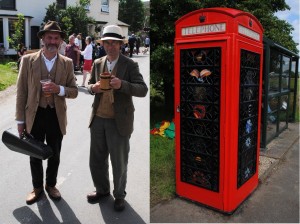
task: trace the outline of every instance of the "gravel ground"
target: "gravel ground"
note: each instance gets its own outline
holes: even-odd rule
[[[9,87],[2,91],[0,91],[0,102],[5,102],[3,101],[8,100],[8,97],[15,93],[16,93],[16,85],[13,85]]]

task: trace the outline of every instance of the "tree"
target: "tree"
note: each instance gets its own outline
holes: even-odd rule
[[[173,55],[173,48],[175,33],[175,23],[177,19],[190,12],[201,8],[220,7],[229,7],[234,8],[251,13],[258,19],[264,28],[264,36],[278,43],[292,51],[298,54],[297,45],[293,40],[291,34],[293,27],[285,21],[279,19],[274,15],[276,12],[290,9],[284,0],[248,0],[244,1],[230,0],[183,0],[179,1],[175,0],[151,0],[151,6],[150,10],[151,18],[151,31],[150,35],[151,39],[151,59],[150,57],[151,84],[154,88],[164,94],[166,109],[173,110],[173,96],[169,92],[173,93],[173,76],[174,72]]]
[[[15,32],[13,33],[11,37],[8,37],[8,41],[15,50],[18,51],[19,47],[20,44],[23,37],[24,27],[24,15],[22,14],[17,14],[18,18],[18,20],[17,21],[13,23],[14,29]]]
[[[56,3],[49,5],[46,11],[46,15],[43,21],[46,23],[46,22],[50,20],[54,20],[58,22],[61,28],[67,35],[67,37],[73,33],[82,33],[84,37],[88,35],[88,29],[87,31],[88,24],[94,23],[94,22],[93,18],[87,16],[87,13],[84,7],[88,4],[89,4],[89,0],[82,0],[82,1],[81,5],[72,6],[68,6],[67,9],[60,9],[58,8]]]
[[[119,3],[119,17],[118,19],[130,25],[130,30],[134,32],[136,32],[143,29],[144,24],[145,10],[143,4],[141,0],[120,0]]]

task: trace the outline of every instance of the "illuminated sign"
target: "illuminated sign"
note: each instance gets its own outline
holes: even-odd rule
[[[238,26],[238,31],[239,33],[249,37],[258,41],[260,40],[260,36],[259,33],[255,32],[254,31],[247,28],[241,25]]]
[[[226,30],[226,23],[220,23],[216,24],[211,24],[200,26],[195,26],[182,28],[182,33],[181,31],[182,36],[190,35],[205,34],[220,32],[225,32]]]

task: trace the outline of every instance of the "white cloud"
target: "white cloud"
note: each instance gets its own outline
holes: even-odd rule
[[[285,20],[290,24],[293,26],[294,30],[292,33],[293,39],[298,45],[297,47],[300,52],[299,37],[299,10],[300,12],[299,4],[299,0],[286,0],[287,5],[289,5],[291,9],[289,10],[278,12],[275,15],[280,19]]]

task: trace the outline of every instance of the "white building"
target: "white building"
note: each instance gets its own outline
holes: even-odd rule
[[[59,7],[65,8],[68,6],[75,6],[79,4],[79,0],[0,0],[0,47],[4,47],[7,55],[11,55],[16,54],[15,50],[9,47],[8,37],[14,32],[13,26],[13,22],[17,20],[17,14],[22,13],[25,18],[25,29],[24,44],[29,49],[36,49],[40,47],[40,42],[37,36],[37,32],[39,32],[46,13],[46,8],[55,2],[61,6]],[[92,17],[96,21],[96,25],[92,25],[88,27],[89,33],[98,36],[102,33],[95,33],[95,27],[102,32],[104,26],[112,24],[118,25],[122,27],[124,36],[128,36],[128,29],[129,25],[118,20],[119,0],[90,0],[91,5],[87,7],[88,16]]]

